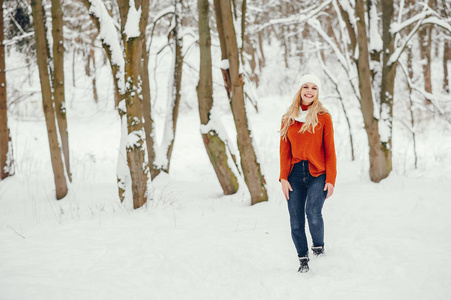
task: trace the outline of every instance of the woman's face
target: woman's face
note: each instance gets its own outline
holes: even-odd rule
[[[307,105],[309,105],[317,98],[318,94],[318,89],[316,85],[312,83],[308,82],[303,85],[301,89],[301,94],[302,104]]]

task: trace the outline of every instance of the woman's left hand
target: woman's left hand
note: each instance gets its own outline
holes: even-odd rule
[[[330,195],[331,197],[334,191],[334,186],[330,183],[326,183],[324,189],[325,192],[327,189],[327,194],[326,199],[330,197]]]

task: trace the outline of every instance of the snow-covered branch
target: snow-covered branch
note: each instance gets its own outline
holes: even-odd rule
[[[119,69],[118,74],[116,74],[117,78],[118,88],[121,93],[125,91],[125,80],[124,76],[125,68],[125,64],[119,39],[115,23],[113,19],[108,12],[106,8],[104,3],[100,0],[88,0],[89,6],[89,12],[92,16],[98,20],[99,37],[101,40],[107,47],[110,52],[111,56],[111,64],[117,66]]]
[[[401,46],[396,48],[393,54],[391,55],[389,60],[387,64],[389,65],[387,66],[392,66],[393,64],[399,60],[399,58],[410,40],[412,37],[417,31],[422,24],[422,22],[423,20],[426,16],[426,14],[421,14],[423,18],[423,19],[422,19],[418,20],[418,22],[405,39]]]
[[[150,39],[146,47],[148,52],[150,52],[150,48],[152,44],[154,33],[154,31],[156,27],[156,25],[160,19],[170,14],[175,14],[175,7],[171,5],[157,13],[155,16],[151,16],[151,19],[155,20],[150,24],[147,25],[146,30],[146,31],[150,29],[151,27]]]
[[[277,25],[285,25],[298,24],[309,21],[309,19],[313,18],[325,9],[333,1],[331,0],[325,1],[319,6],[317,8],[299,12],[299,13],[289,17],[288,18],[274,19],[264,24],[258,26],[250,31],[254,32],[258,32],[270,26]]]
[[[18,42],[23,39],[27,38],[34,35],[34,32],[28,32],[30,33],[26,33],[20,36],[17,36],[9,40],[4,40],[2,44],[6,46],[14,44]]]
[[[436,17],[428,17],[422,21],[422,25],[430,24],[438,26],[443,28],[451,33],[451,19],[442,20]]]
[[[405,21],[401,23],[394,23],[391,25],[390,32],[393,35],[400,32],[401,31],[406,28],[419,21],[421,21],[431,14],[432,12],[428,10],[429,11],[423,11],[423,12],[416,15]]]
[[[318,33],[324,40],[332,49],[341,65],[346,69],[347,69],[347,64],[346,59],[341,51],[335,43],[323,29],[320,22],[315,18],[311,18],[308,20],[308,24],[314,29],[318,32]]]
[[[450,20],[442,20],[434,16],[426,18],[429,13],[425,12],[418,15],[423,18],[418,18],[414,17],[403,23],[402,24],[406,23],[407,21],[409,25],[413,23],[408,21],[414,19],[418,21],[418,22],[405,39],[401,46],[396,49],[388,61],[388,65],[392,65],[399,60],[401,54],[412,37],[417,31],[421,26],[428,24],[439,26],[451,32]],[[402,26],[395,26],[390,30],[393,32],[399,32],[398,28]],[[402,28],[404,28],[407,26],[403,26]]]
[[[347,0],[338,0],[338,2],[343,10],[348,16],[350,24],[354,29],[355,30],[357,30],[357,21],[355,18],[355,8],[351,6],[353,5]]]
[[[404,74],[406,78],[407,86],[408,84],[409,89],[414,90],[419,93],[426,99],[435,107],[437,112],[443,117],[451,124],[451,119],[448,115],[447,113],[442,110],[443,105],[441,104],[436,103],[439,102],[451,102],[451,96],[442,94],[440,95],[435,95],[431,93],[427,92],[422,88],[415,85],[410,78],[408,74],[407,67],[400,61],[399,60],[399,65]]]

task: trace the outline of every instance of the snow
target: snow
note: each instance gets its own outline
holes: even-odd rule
[[[222,60],[221,60],[220,64],[220,68],[224,70],[228,70],[230,67],[229,61],[228,59],[224,59]]]
[[[149,201],[141,209],[133,210],[130,197],[121,204],[117,190],[118,162],[126,164],[125,149],[126,139],[121,140],[121,129],[126,132],[126,119],[121,120],[114,108],[114,89],[109,65],[98,68],[99,104],[93,102],[89,78],[84,77],[84,63],[76,62],[77,86],[67,85],[67,105],[73,179],[68,196],[56,202],[45,123],[36,92],[11,109],[9,118],[16,174],[0,182],[0,290],[2,299],[288,299],[451,299],[450,217],[451,205],[447,185],[451,177],[451,129],[437,117],[416,124],[418,169],[413,168],[410,136],[393,120],[393,170],[389,177],[377,184],[369,180],[368,146],[361,115],[349,84],[341,86],[353,125],[356,161],[349,161],[348,131],[338,101],[325,99],[324,104],[333,116],[338,164],[338,176],[334,195],[327,200],[323,212],[326,224],[326,256],[310,259],[310,273],[299,274],[295,248],[291,240],[287,207],[280,189],[278,156],[280,119],[296,92],[295,79],[300,70],[293,60],[292,68],[285,70],[275,42],[265,54],[267,61],[258,92],[259,113],[250,108],[248,112],[267,185],[269,201],[252,206],[246,189],[242,186],[235,195],[223,196],[201,139],[195,93],[197,77],[185,68],[183,93],[169,174],[162,173],[152,181]],[[215,64],[214,96],[215,100],[213,120],[222,122],[232,147],[237,139],[220,72]],[[39,85],[38,73],[33,65],[29,79],[22,68],[7,75],[9,91],[36,91]],[[165,117],[167,90],[161,87],[152,97],[156,129],[162,131]],[[166,86],[168,61],[159,62],[157,84]],[[400,85],[396,83],[395,106],[407,98]],[[7,65],[20,65],[24,58],[8,56]],[[340,69],[338,61],[327,62],[330,69]],[[194,66],[194,50],[186,59]],[[72,82],[70,68],[65,79]],[[404,115],[395,107],[400,119]],[[128,178],[121,184],[131,184]]]
[[[114,163],[116,159],[119,121],[115,111],[83,121],[71,118],[71,143],[73,147],[73,186],[67,197],[60,201],[55,201],[51,190],[52,178],[46,153],[45,123],[41,121],[28,122],[14,119],[12,127],[15,131],[18,169],[17,175],[0,183],[2,206],[0,213],[0,289],[5,299],[42,298],[49,299],[79,299],[83,297],[99,299],[147,298],[166,299],[198,299],[213,297],[220,299],[291,299],[306,296],[317,299],[445,299],[450,296],[451,262],[448,252],[451,242],[448,236],[451,224],[448,214],[451,204],[445,193],[449,175],[431,176],[417,172],[405,177],[395,173],[378,185],[369,181],[365,162],[339,160],[337,187],[333,196],[327,200],[324,210],[326,225],[326,257],[311,258],[309,274],[298,274],[295,249],[291,242],[287,209],[278,182],[278,128],[285,105],[275,99],[263,98],[259,103],[261,113],[251,115],[255,130],[255,138],[263,152],[262,158],[267,171],[269,202],[250,206],[243,191],[223,197],[196,129],[199,123],[196,110],[180,115],[179,137],[174,150],[173,173],[160,175],[153,183],[154,197],[144,208],[134,211],[119,202],[116,195]]]
[[[371,10],[370,8],[369,17],[370,17],[369,21],[370,39],[369,38],[370,44],[370,52],[379,52],[382,50],[383,46],[383,42],[381,37],[379,33],[379,28],[378,24],[379,20],[377,9],[377,1],[372,1]]]
[[[127,19],[126,23],[124,27],[124,33],[127,37],[127,39],[139,37],[140,33],[139,25],[141,17],[142,9],[140,5],[139,9],[136,9],[135,2],[134,0],[133,0],[129,0],[129,4],[130,6],[128,12]]]
[[[11,176],[15,174],[15,166],[13,152],[13,146],[11,141],[9,141],[8,144],[6,156],[6,161],[3,171]]]
[[[139,147],[143,140],[145,140],[145,136],[144,129],[140,129],[142,130],[137,130],[132,132],[128,134],[126,148],[132,148]]]

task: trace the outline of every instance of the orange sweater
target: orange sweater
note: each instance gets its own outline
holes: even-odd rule
[[[279,181],[283,179],[287,180],[288,176],[292,172],[293,165],[303,160],[309,161],[309,170],[312,176],[316,177],[322,174],[326,173],[326,183],[330,183],[335,186],[336,174],[336,156],[335,152],[332,120],[330,115],[328,113],[318,115],[318,124],[315,128],[315,133],[308,132],[298,133],[303,124],[297,121],[289,127],[286,141],[281,137],[280,144],[280,176]]]

